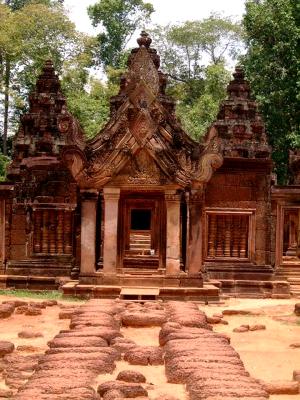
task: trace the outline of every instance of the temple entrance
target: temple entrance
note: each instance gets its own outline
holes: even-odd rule
[[[152,242],[152,209],[131,209],[130,216],[130,227],[129,248],[129,252],[141,256],[150,255],[154,255],[155,251],[151,248]]]
[[[163,222],[165,218],[163,195],[159,194],[127,193],[121,193],[120,200],[120,210],[119,219],[120,223],[119,236],[119,264],[123,269],[132,270],[133,272],[158,269],[164,267],[165,263],[165,230]]]

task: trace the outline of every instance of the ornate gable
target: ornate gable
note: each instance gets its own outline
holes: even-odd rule
[[[145,184],[149,185],[168,184],[178,185],[182,187],[191,186],[193,182],[206,182],[210,177],[214,169],[221,165],[220,142],[217,135],[210,135],[204,144],[200,144],[191,139],[184,131],[175,114],[175,102],[165,94],[167,78],[159,69],[160,60],[155,49],[150,48],[151,40],[147,33],[143,32],[138,40],[139,47],[132,50],[128,60],[128,72],[121,78],[119,94],[111,99],[111,115],[108,123],[95,138],[88,143],[84,151],[76,151],[72,148],[64,150],[63,156],[78,183],[82,187],[95,187],[100,188],[109,182],[127,185]]]

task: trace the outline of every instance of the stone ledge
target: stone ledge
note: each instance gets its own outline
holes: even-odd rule
[[[169,287],[165,286],[156,288],[159,289],[158,299],[167,300],[188,300],[208,302],[214,302],[219,301],[219,288],[213,285],[205,284],[204,287]],[[72,283],[69,282],[65,285],[62,288],[64,296],[70,296],[70,295],[89,298],[116,298],[120,296],[122,286],[118,285],[95,285],[81,284],[77,281],[72,281]],[[140,288],[144,290],[148,287],[144,286]],[[138,285],[134,286],[137,290]]]
[[[231,296],[241,297],[270,298],[277,298],[286,299],[291,297],[290,290],[290,286],[289,282],[285,281],[264,281],[242,280],[220,279],[222,285],[221,288],[222,293]]]

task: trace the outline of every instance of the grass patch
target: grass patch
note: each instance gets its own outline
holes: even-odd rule
[[[47,300],[55,300],[72,301],[83,302],[84,300],[80,298],[71,296],[63,296],[62,292],[61,292],[57,290],[48,290],[50,291],[45,290],[35,291],[19,289],[0,289],[0,295],[19,297],[26,298],[40,299]]]

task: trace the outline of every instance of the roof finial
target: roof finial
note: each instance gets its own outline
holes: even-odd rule
[[[138,37],[137,42],[139,46],[140,47],[144,47],[149,48],[152,42],[152,40],[149,35],[146,31],[142,31],[139,38]]]

